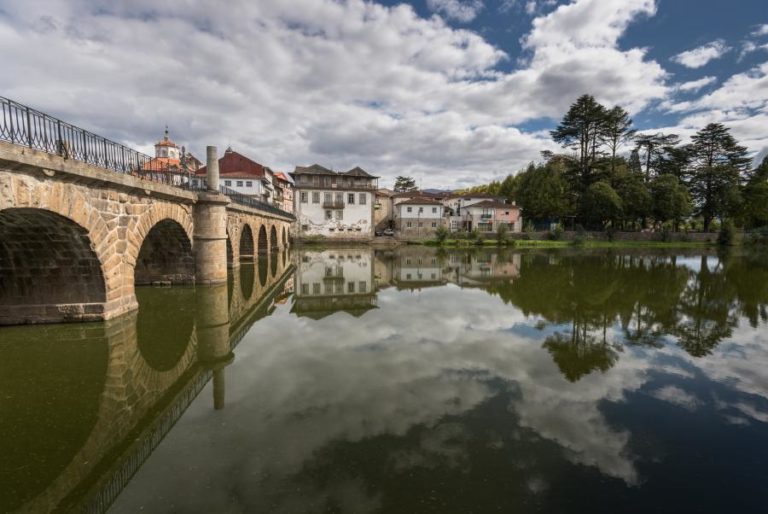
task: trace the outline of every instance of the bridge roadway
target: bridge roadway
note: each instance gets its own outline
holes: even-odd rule
[[[243,261],[258,262],[261,257],[288,247],[294,220],[292,214],[267,206],[261,208],[234,202],[218,190],[218,163],[215,147],[208,147],[209,191],[191,191],[17,144],[0,141],[0,325],[78,321],[108,320],[138,308],[135,286],[147,284],[214,284],[226,282],[227,268],[235,268]]]

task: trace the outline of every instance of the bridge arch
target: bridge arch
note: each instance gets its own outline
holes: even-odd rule
[[[239,261],[253,261],[255,254],[255,246],[253,233],[249,223],[244,223],[241,229],[241,232],[239,244]]]
[[[279,248],[279,246],[276,227],[272,224],[270,231],[270,249],[272,252],[276,252]]]
[[[73,213],[85,226],[74,219],[46,209],[23,207],[0,210],[0,303],[5,314],[0,317],[0,324],[23,323],[68,320],[85,320],[101,318],[104,312],[108,289],[103,266],[105,257],[102,245],[102,256],[91,240],[91,233],[104,228],[98,216],[86,216],[85,212]]]
[[[268,246],[267,231],[266,227],[263,223],[259,228],[258,245],[258,254],[266,254],[269,250]]]
[[[232,269],[234,266],[234,251],[231,237],[228,230],[227,232],[226,245],[226,263],[227,269]]]
[[[180,224],[175,220],[166,218],[156,223],[148,232],[144,238],[137,257],[134,272],[134,280],[136,285],[143,285],[161,282],[175,284],[194,283],[195,265],[191,239]]]

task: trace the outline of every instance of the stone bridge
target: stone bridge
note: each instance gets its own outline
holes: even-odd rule
[[[253,262],[256,270],[260,269],[260,257],[288,247],[294,218],[287,212],[237,203],[218,191],[218,164],[215,147],[208,147],[208,191],[194,191],[150,180],[36,149],[0,141],[0,325],[70,321],[106,320],[137,309],[136,286],[150,284],[214,284],[227,282],[227,268],[236,268],[243,262]]]

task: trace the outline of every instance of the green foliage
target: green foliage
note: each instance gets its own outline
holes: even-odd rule
[[[682,219],[690,215],[692,208],[690,197],[687,190],[674,175],[662,175],[657,177],[652,181],[650,186],[652,202],[652,215],[661,222],[672,221],[678,222]]]
[[[441,225],[435,231],[435,238],[438,244],[441,245],[445,242],[449,235],[449,230],[445,226]]]
[[[736,230],[735,226],[731,220],[727,220],[723,223],[718,235],[718,239],[717,241],[720,246],[731,246],[735,244],[736,234]]]
[[[562,239],[564,231],[561,225],[557,224],[548,234],[548,239],[553,241]]]
[[[520,174],[517,195],[517,201],[523,212],[524,219],[532,219],[553,218],[558,219],[568,214],[571,210],[569,205],[570,189],[566,180],[556,165],[548,163],[540,166],[530,165],[526,171]]]
[[[602,225],[615,220],[622,216],[622,202],[619,196],[609,183],[602,180],[591,185],[586,192],[583,210],[584,217],[593,223]]]
[[[402,176],[398,176],[395,181],[394,188],[394,192],[412,192],[417,190],[415,179],[411,177]]]
[[[497,228],[496,235],[498,245],[503,245],[507,242],[508,238],[508,228],[506,223],[500,223]]]

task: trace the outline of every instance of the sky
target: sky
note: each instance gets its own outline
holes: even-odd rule
[[[204,159],[206,145],[227,146],[273,169],[286,171],[315,162],[339,171],[359,166],[380,177],[380,186],[392,187],[396,175],[412,175],[423,188],[455,189],[500,179],[539,159],[541,150],[560,150],[548,135],[577,97],[587,92],[606,105],[621,105],[630,112],[639,130],[689,136],[711,121],[724,122],[757,159],[768,153],[768,8],[763,0],[435,0],[394,1],[332,0],[183,0],[172,2],[141,0],[0,0],[0,94],[150,154],[168,124],[172,139]]]

